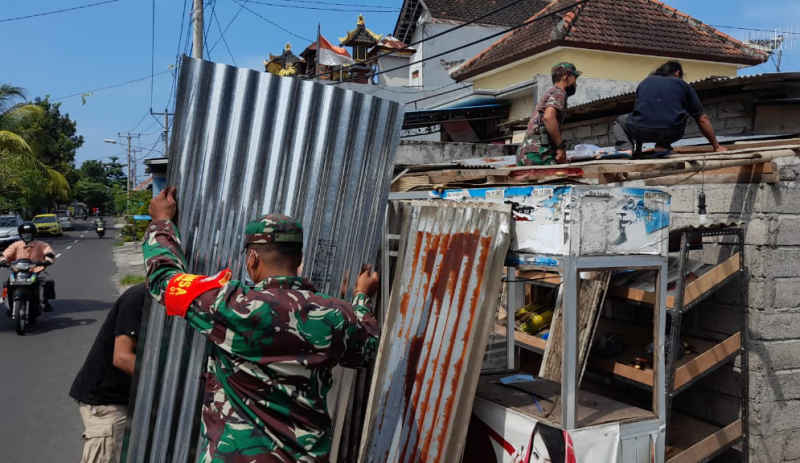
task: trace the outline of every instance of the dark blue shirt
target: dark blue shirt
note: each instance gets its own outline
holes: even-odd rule
[[[636,93],[636,100],[633,112],[629,118],[627,123],[632,126],[651,129],[670,129],[683,127],[689,116],[696,118],[703,114],[703,108],[695,89],[678,77],[650,76],[639,84]]]

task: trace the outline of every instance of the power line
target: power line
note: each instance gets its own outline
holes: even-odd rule
[[[222,38],[229,28],[238,17],[243,9],[243,5],[239,5],[239,8],[234,15],[231,20],[230,20],[222,31],[219,38],[217,40],[212,46],[210,50],[213,51],[216,47],[222,40]]]
[[[263,16],[257,12],[251,9],[243,3],[238,0],[231,0],[233,1],[241,6],[252,14],[258,17],[264,21],[293,36],[302,40],[313,42],[313,40],[295,33],[287,29],[276,22],[269,19]]]
[[[121,0],[107,0],[74,7],[54,10],[32,14],[24,16],[12,17],[8,18],[0,19],[0,23],[9,22],[28,19],[72,11],[113,3],[120,1]]]
[[[712,27],[719,28],[739,30],[747,31],[760,32],[765,32],[781,34],[800,35],[800,32],[786,31],[782,31],[774,29],[768,29],[758,28],[739,26],[715,25],[711,25]]]
[[[150,91],[150,109],[153,105],[153,97],[154,89],[153,91],[154,83],[153,85],[154,80],[153,77],[154,73],[155,37],[155,0],[152,0],[151,15],[151,68]]]
[[[213,23],[211,20],[209,20],[204,33],[203,38],[204,38],[203,42],[204,48],[205,46],[206,58],[208,60],[212,60],[208,44],[208,39]],[[213,16],[215,12],[216,0],[211,0],[211,16]]]
[[[588,2],[590,0],[580,0],[569,6],[558,9],[544,15],[535,17],[504,30],[464,44],[454,48],[399,66],[380,71],[372,74],[375,76],[401,69],[449,54],[456,51],[472,46],[485,41],[508,33],[515,30],[526,26],[538,21],[555,15],[562,12],[573,8],[577,6]],[[429,37],[432,38],[437,35]]]
[[[150,75],[143,77],[139,78],[116,84],[114,84],[89,90],[81,92],[74,93],[69,95],[54,99],[53,101],[59,101],[71,98],[81,96],[85,96],[97,92],[125,86],[147,80],[152,79]],[[153,74],[152,77],[159,76],[170,72],[170,69]]]
[[[181,53],[181,45],[183,41],[183,33],[187,15],[186,11],[187,7],[187,0],[184,0],[183,7],[181,11],[181,23],[177,47],[175,57],[175,65],[173,77],[171,86],[167,102],[167,106],[171,105],[173,94],[176,89],[177,79]]]
[[[331,2],[319,0],[290,0],[294,3],[317,4],[323,5],[344,6],[356,8],[374,8],[391,9],[395,11],[399,11],[399,9],[384,5],[378,4],[369,4],[347,3],[343,3]],[[282,0],[285,1],[290,1],[288,0]]]
[[[236,66],[236,61],[232,53],[228,43],[224,36],[224,32],[219,21],[218,17],[214,11],[212,11],[212,15],[213,19],[217,26],[220,32],[220,36],[232,61],[232,65]]]
[[[396,9],[366,9],[350,8],[350,9],[326,7],[321,7],[298,5],[285,5],[268,2],[260,0],[249,0],[248,3],[250,3],[268,6],[282,8],[289,8],[311,10],[316,10],[338,12],[347,12],[354,13],[352,12],[369,13],[385,13],[394,14],[400,10]]]
[[[407,47],[411,47],[445,35],[477,22],[527,0],[514,0],[506,4],[482,15],[443,31],[421,39],[417,41],[407,44]],[[369,60],[376,61],[381,58],[382,58],[393,54],[401,50],[393,50],[379,54]],[[311,78],[316,78],[320,76],[329,74],[333,71],[319,73]],[[571,8],[577,4],[576,4],[565,9]]]

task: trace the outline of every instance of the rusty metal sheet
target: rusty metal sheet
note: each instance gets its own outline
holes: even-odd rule
[[[421,202],[403,202],[400,253],[381,337],[360,451],[359,462],[456,462],[460,460],[473,400],[490,330],[497,305],[505,256],[509,246],[510,206],[500,204]]]

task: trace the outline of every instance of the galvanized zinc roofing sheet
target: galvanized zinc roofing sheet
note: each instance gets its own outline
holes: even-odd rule
[[[175,121],[170,152],[169,184],[177,186],[180,206],[178,222],[191,273],[213,274],[228,265],[244,277],[242,253],[244,225],[251,219],[273,211],[300,218],[304,226],[304,273],[321,290],[336,295],[345,275],[353,283],[362,263],[375,261],[380,239],[394,153],[404,113],[398,103],[304,80],[277,77],[270,74],[184,57],[180,70]],[[205,352],[205,339],[186,327],[184,319],[165,320],[163,308],[154,308],[148,323],[127,462],[188,462],[197,444],[197,427],[200,380]]]

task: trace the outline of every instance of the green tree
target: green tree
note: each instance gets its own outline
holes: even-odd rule
[[[21,104],[11,105],[12,100],[24,98],[24,91],[19,87],[4,84],[0,86],[0,166],[0,197],[4,198],[0,202],[9,208],[26,210],[29,214],[38,209],[54,205],[58,202],[68,200],[70,195],[69,184],[64,176],[39,158],[35,149],[23,134],[31,125],[36,125],[46,114],[46,109],[36,104]]]
[[[36,157],[45,164],[59,171],[63,172],[73,166],[77,149],[84,144],[83,137],[77,134],[76,123],[66,114],[60,114],[61,103],[50,103],[48,96],[43,99],[37,97],[32,104],[41,109],[32,117],[30,117],[15,131],[27,141]]]

